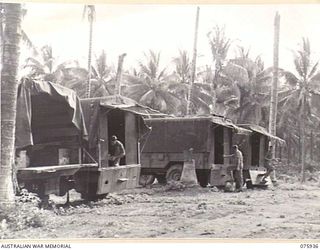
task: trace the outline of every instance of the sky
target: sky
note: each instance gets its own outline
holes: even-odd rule
[[[280,55],[279,66],[293,71],[292,51],[297,49],[303,37],[309,37],[313,54],[314,62],[320,59],[320,31],[319,27],[320,21],[320,4],[304,4],[270,5],[264,4],[244,5],[223,5],[213,4],[211,5],[199,5],[200,11],[198,42],[198,53],[197,66],[211,65],[212,58],[206,34],[216,25],[225,27],[226,36],[232,40],[232,45],[230,49],[229,58],[233,58],[239,45],[249,49],[252,57],[261,56],[267,67],[272,66],[273,46],[273,23],[274,15],[278,11],[281,17],[280,32]],[[193,47],[195,19],[197,5],[153,5],[97,4],[93,35],[93,49],[94,55],[98,55],[102,50],[106,51],[108,64],[116,65],[120,54],[127,53],[124,64],[125,68],[136,67],[138,62],[144,60],[144,53],[151,49],[161,53],[161,62],[163,67],[169,65],[174,57],[178,56],[178,50],[187,50],[191,58]],[[37,48],[47,44],[52,45],[54,56],[61,62],[65,60],[78,59],[85,66],[87,61],[88,47],[88,33],[89,25],[86,19],[82,20],[83,4],[41,3],[26,3],[27,14],[23,21],[23,28]],[[25,57],[26,51],[22,51]]]

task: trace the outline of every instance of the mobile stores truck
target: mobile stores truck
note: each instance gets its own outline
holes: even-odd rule
[[[248,135],[251,131],[237,126],[225,118],[217,116],[198,116],[200,117],[160,118],[145,119],[146,123],[152,128],[142,149],[141,162],[142,167],[141,172],[141,182],[145,181],[151,183],[154,177],[161,183],[172,180],[179,180],[180,178],[187,151],[191,148],[193,153],[192,157],[195,161],[195,165],[198,181],[201,186],[207,186],[208,183],[219,179],[219,184],[223,185],[232,178],[229,174],[233,166],[229,159],[224,157],[224,155],[230,154],[233,143],[233,137],[234,133],[239,133]]]
[[[113,97],[79,100],[75,92],[67,88],[44,81],[35,81],[25,78],[21,83],[18,90],[16,128],[16,139],[15,146],[16,150],[17,176],[18,184],[33,192],[37,193],[42,199],[46,199],[50,193],[62,196],[69,190],[74,188],[83,198],[90,199],[111,192],[138,186],[140,170],[139,157],[139,140],[149,129],[145,124],[139,113],[145,110],[129,99],[118,97]],[[126,148],[126,156],[119,167],[108,167],[108,136],[112,134],[116,134],[124,144]]]
[[[261,184],[258,176],[265,172],[264,165],[264,158],[268,148],[269,139],[273,139],[283,143],[283,140],[270,134],[260,126],[250,124],[241,126],[237,126],[230,121],[220,116],[207,116],[205,117],[159,118],[146,119],[146,123],[153,128],[152,129],[142,150],[141,163],[142,166],[140,180],[140,184],[145,184],[153,182],[155,177],[160,184],[172,180],[179,180],[182,172],[183,164],[186,158],[186,151],[192,148],[198,182],[202,186],[224,186],[229,182],[233,182],[233,171],[235,167],[233,160],[223,156],[233,154],[232,147],[233,144],[237,144],[244,155],[244,168],[243,172],[244,180],[248,187],[257,186],[267,186],[268,183]]]

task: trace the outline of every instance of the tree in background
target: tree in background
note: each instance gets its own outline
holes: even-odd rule
[[[273,54],[273,73],[271,89],[270,107],[269,126],[269,133],[276,135],[277,114],[278,104],[278,89],[279,67],[279,52],[280,30],[280,16],[278,12],[275,14],[274,21],[274,33]],[[273,147],[272,154],[272,158],[275,158],[276,148],[276,142],[273,140],[271,140],[271,144]]]
[[[107,56],[104,50],[96,58],[94,65],[91,65],[91,97],[99,97],[106,96],[114,94],[116,76],[114,67],[107,65]],[[76,91],[80,98],[85,98],[87,93],[86,85],[87,81],[87,77],[89,73],[86,68],[80,67],[79,63],[74,67],[66,68],[64,71],[63,81],[63,85],[72,89]]]
[[[230,115],[233,115],[235,122],[240,123],[250,123],[260,125],[266,127],[268,119],[267,116],[267,110],[269,106],[270,92],[270,88],[272,76],[272,68],[265,69],[262,61],[260,57],[258,57],[253,61],[249,56],[249,50],[246,51],[245,49],[240,47],[240,56],[230,60],[223,71],[227,83],[229,82],[230,91],[232,88],[234,95],[239,97],[239,102],[237,107],[230,111]]]
[[[179,108],[178,114],[185,115],[187,112],[187,105],[188,91],[190,87],[191,77],[191,62],[188,55],[187,51],[179,51],[179,56],[175,57],[173,61],[175,66],[175,70],[172,75],[172,82],[169,87],[169,90],[173,92],[180,100],[181,104]],[[212,88],[211,79],[207,79],[207,72],[201,71],[197,76],[192,86],[192,93],[190,101],[190,109],[191,113],[198,114],[204,113],[209,114],[213,104],[212,93]]]
[[[95,6],[93,5],[85,5],[84,7],[83,14],[83,18],[84,18],[86,14],[89,22],[89,35],[88,54],[88,68],[87,66],[88,71],[87,82],[86,96],[88,99],[91,95],[91,68],[92,52],[93,34],[93,23],[96,17]]]
[[[173,113],[177,112],[177,108],[180,104],[180,99],[168,90],[171,83],[171,76],[166,74],[166,69],[160,69],[160,54],[153,51],[149,51],[149,53],[145,55],[145,61],[139,63],[139,72],[135,71],[131,74],[128,74],[124,76],[126,87],[124,94],[140,103],[148,106],[154,109],[169,113]]]
[[[65,70],[69,68],[76,67],[77,63],[76,61],[68,61],[61,63],[57,63],[57,58],[54,57],[52,46],[46,45],[41,48],[41,49],[38,57],[30,57],[26,59],[24,67],[27,71],[26,76],[35,79],[39,79],[59,84],[63,84]]]
[[[294,54],[294,63],[296,74],[288,71],[281,71],[286,81],[287,95],[279,101],[281,108],[281,115],[279,124],[282,126],[287,126],[284,121],[287,117],[293,120],[298,119],[300,144],[301,162],[301,181],[305,182],[305,139],[306,123],[312,123],[311,117],[319,119],[320,115],[317,111],[319,110],[319,103],[315,100],[319,100],[320,92],[319,93],[320,85],[320,74],[318,70],[318,63],[312,63],[310,44],[308,38],[303,38],[301,46]],[[318,107],[313,107],[314,105]]]
[[[221,85],[221,73],[223,69],[224,64],[226,61],[229,49],[231,45],[231,40],[225,36],[225,27],[219,27],[217,24],[212,30],[207,33],[207,36],[209,44],[211,50],[213,66],[213,73],[212,86],[214,91],[213,93],[214,105],[215,105],[217,101],[217,95],[216,91]],[[213,110],[216,114],[216,107],[214,106]]]
[[[21,31],[21,23],[22,13],[20,4],[4,3],[1,6],[1,13],[3,14],[4,20],[1,25],[1,31],[4,23],[4,27],[2,35],[2,45],[1,62],[2,66],[1,73],[1,155],[0,178],[0,205],[6,202],[13,201],[14,196],[12,178],[12,171],[14,164],[14,160],[15,152],[14,148],[16,111],[16,101],[18,81],[17,76],[19,62]]]

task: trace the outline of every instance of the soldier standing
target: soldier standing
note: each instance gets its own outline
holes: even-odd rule
[[[234,152],[232,155],[224,155],[224,157],[231,157],[235,159],[236,168],[234,172],[234,177],[236,185],[236,191],[240,192],[242,191],[243,183],[243,155],[241,151],[239,149],[237,145],[235,145],[233,146]]]

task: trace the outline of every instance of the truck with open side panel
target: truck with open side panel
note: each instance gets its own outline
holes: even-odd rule
[[[152,128],[142,149],[141,162],[142,167],[141,172],[141,181],[152,182],[153,178],[157,178],[158,182],[161,183],[172,180],[179,180],[181,175],[186,152],[192,148],[193,155],[198,181],[201,186],[206,186],[210,181],[212,168],[227,165],[231,167],[229,159],[222,156],[225,154],[230,154],[233,142],[233,133],[250,133],[250,131],[239,127],[222,117],[216,116],[199,116],[197,117],[173,117],[145,119],[146,123]]]
[[[24,78],[18,89],[16,126],[16,140],[15,144],[16,152],[17,178],[19,186],[36,193],[43,199],[47,198],[49,194],[65,195],[68,190],[74,189],[86,199],[91,199],[107,193],[135,187],[138,185],[140,170],[140,140],[149,130],[142,117],[143,112],[147,112],[145,108],[140,106],[132,100],[119,96],[113,96],[80,100],[73,90],[45,81],[36,81]],[[109,136],[116,134],[126,147],[126,155],[122,160],[119,167],[110,167],[108,161]]]
[[[259,185],[257,178],[258,174],[264,173],[264,169],[257,167],[252,160],[257,153],[260,157],[260,165],[264,164],[262,158],[266,151],[265,145],[271,135],[262,130],[258,133],[250,127],[238,126],[221,116],[209,115],[211,116],[179,117],[168,117],[145,119],[146,123],[152,128],[142,149],[141,162],[142,166],[140,180],[140,184],[150,184],[156,178],[159,183],[164,183],[171,180],[179,180],[181,175],[185,158],[186,152],[192,148],[193,155],[192,156],[195,161],[195,167],[198,183],[204,187],[208,185],[215,186],[224,186],[229,182],[233,182],[233,172],[235,165],[232,159],[223,156],[232,154],[232,145],[237,143],[244,154],[244,183],[251,187],[256,184]],[[260,148],[256,148],[256,141],[258,137],[259,141]],[[274,136],[273,138],[282,140]]]

